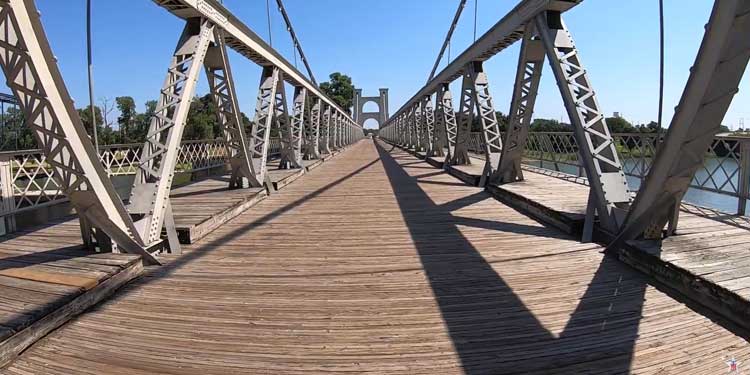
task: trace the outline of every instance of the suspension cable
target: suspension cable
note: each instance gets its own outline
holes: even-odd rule
[[[477,24],[478,5],[478,1],[480,0],[475,0],[474,3],[474,21],[473,34],[473,38],[474,42],[476,42]]]
[[[273,47],[272,36],[271,22],[270,9],[270,5],[269,1],[271,0],[266,0],[266,6],[268,34],[268,38],[269,46]]]
[[[94,144],[97,154],[99,153],[99,145],[95,112],[94,94],[93,71],[92,43],[91,20],[91,9],[92,7],[91,0],[87,0],[87,11],[86,15],[87,31],[87,51],[88,73],[88,85],[89,93],[90,111],[93,133]]]
[[[310,79],[317,87],[317,83],[315,79],[311,68],[303,51],[300,43],[295,33],[290,20],[287,14],[283,5],[282,0],[276,0],[280,11],[286,24],[288,32],[289,32],[293,42],[295,50],[295,65],[296,63],[296,53],[298,52],[301,59],[305,66]]]
[[[466,0],[460,0],[458,8],[456,11],[442,46],[433,67],[428,79],[428,83],[432,79],[447,48],[449,55],[448,60],[450,63],[450,42],[453,34],[466,3]]]
[[[660,143],[660,135],[662,131],[663,102],[664,96],[664,77],[665,55],[664,46],[665,42],[664,19],[664,7],[663,0],[659,0],[659,12],[660,34],[660,68],[659,91],[658,116],[657,122],[658,126],[656,130],[657,136],[657,143]]]

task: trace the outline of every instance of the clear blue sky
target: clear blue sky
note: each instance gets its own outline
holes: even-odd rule
[[[390,111],[394,112],[424,84],[459,0],[286,0],[285,5],[318,80],[323,81],[329,73],[337,71],[350,75],[365,95],[377,95],[378,87],[390,88]],[[657,0],[633,0],[629,1],[587,0],[566,14],[565,19],[578,45],[603,109],[608,115],[617,110],[635,124],[656,119],[658,91],[658,45]],[[96,98],[132,95],[142,110],[144,101],[156,98],[176,41],[182,29],[183,22],[148,0],[94,0],[94,46]],[[86,84],[85,0],[36,0],[42,19],[68,88],[79,107],[85,106],[88,100]],[[666,0],[667,49],[665,123],[669,123],[695,57],[713,1],[705,0]],[[452,53],[455,58],[472,40],[474,1],[479,1],[478,35],[482,34],[518,2],[509,0],[469,0],[453,42]],[[498,111],[508,112],[519,43],[485,63]],[[232,62],[242,110],[252,117],[260,68],[233,53]],[[224,0],[226,6],[263,38],[267,38],[265,0]],[[567,120],[551,71],[546,66],[534,116]],[[734,128],[745,118],[745,127],[750,127],[750,85],[746,74],[724,123]],[[289,61],[293,60],[290,40],[276,9],[272,9],[273,44]],[[197,93],[206,93],[205,78]]]

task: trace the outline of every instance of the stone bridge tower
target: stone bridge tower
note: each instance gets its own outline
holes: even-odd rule
[[[362,97],[362,89],[355,89],[355,94],[353,106],[354,108],[354,119],[357,124],[364,126],[365,121],[369,119],[375,119],[378,123],[378,128],[382,127],[385,124],[389,117],[388,108],[388,88],[381,88],[379,91],[379,96],[375,97]],[[363,112],[364,105],[369,102],[373,102],[378,105],[378,112]]]

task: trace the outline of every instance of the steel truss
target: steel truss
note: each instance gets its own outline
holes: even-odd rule
[[[128,209],[131,215],[136,215],[135,226],[146,243],[152,243],[161,239],[162,229],[166,226],[170,247],[173,252],[179,252],[179,244],[177,240],[169,197],[180,144],[191,102],[195,94],[195,87],[209,47],[214,40],[214,25],[206,19],[194,18],[188,20],[178,44],[161,91],[159,100],[146,137],[129,201]]]
[[[421,108],[422,112],[421,117],[423,133],[422,146],[425,152],[425,157],[428,158],[435,155],[433,138],[435,133],[435,115],[433,106],[431,96],[426,96],[421,103]]]
[[[455,152],[450,163],[452,165],[469,165],[471,162],[468,152],[469,141],[474,114],[475,100],[472,69],[467,66],[463,72],[463,76],[458,116],[458,120],[455,147]]]
[[[419,152],[426,151],[424,142],[426,138],[424,126],[422,119],[422,102],[418,102],[413,108],[411,112],[412,115],[411,120],[412,125],[415,129],[414,148],[415,152]]]
[[[408,148],[410,147],[411,135],[411,129],[407,121],[408,113],[400,115],[399,119],[402,135],[402,145]]]
[[[658,239],[662,237],[662,231],[667,224],[666,236],[673,234],[677,226],[680,204],[696,172],[704,163],[705,156],[738,89],[739,83],[750,59],[750,0],[715,1],[706,31],[687,84],[673,118],[665,139],[659,147],[657,154],[625,220],[622,230],[610,248],[616,248],[624,241],[642,236],[648,239]]]
[[[320,128],[320,140],[322,140],[322,145],[320,145],[323,153],[327,154],[331,154],[330,142],[331,124],[332,120],[331,107],[325,104],[325,109],[323,113],[323,119],[322,125]]]
[[[409,116],[409,111],[401,116],[400,121],[403,128],[404,140],[403,145],[407,148],[411,148],[412,144],[412,128],[408,122]]]
[[[490,184],[500,184],[523,180],[523,174],[521,166],[522,157],[530,126],[545,58],[544,46],[534,31],[533,24],[528,24],[525,31],[520,53],[512,100],[509,115],[509,120],[499,165],[491,177]]]
[[[230,188],[243,188],[243,179],[247,179],[250,185],[258,185],[253,170],[251,154],[248,148],[248,143],[244,125],[241,118],[234,82],[229,62],[222,30],[215,29],[215,43],[208,49],[204,64],[212,97],[217,108],[218,121],[221,127],[227,145],[232,173],[230,179]]]
[[[336,123],[335,130],[334,139],[335,149],[340,150],[343,146],[341,142],[341,136],[343,124],[341,123],[343,122],[342,117],[339,113],[335,117],[335,125]]]
[[[18,99],[19,108],[23,111],[26,124],[31,128],[53,172],[53,178],[62,189],[79,215],[84,243],[94,246],[94,240],[103,249],[111,248],[113,240],[124,251],[139,254],[149,263],[158,264],[158,260],[148,250],[149,242],[144,241],[106,174],[64,84],[39,17],[39,13],[31,0],[0,1],[0,63],[8,86]]]
[[[163,249],[162,232],[166,228],[169,251],[180,252],[169,196],[186,120],[201,68],[206,70],[209,85],[226,141],[232,172],[230,187],[241,187],[246,178],[253,187],[269,182],[266,169],[269,129],[273,124],[282,130],[290,130],[283,90],[284,72],[288,72],[290,82],[312,92],[316,100],[315,128],[309,133],[313,146],[305,150],[317,156],[319,113],[323,101],[328,107],[329,117],[342,115],[342,110],[268,46],[219,4],[213,1],[196,4],[179,0],[158,0],[154,1],[187,22],[174,52],[146,138],[127,208],[123,203],[108,178],[62,80],[33,0],[0,0],[0,51],[0,63],[9,86],[19,100],[19,105],[53,172],[52,177],[68,197],[79,215],[83,240],[86,245],[104,250],[123,251],[142,255],[146,262],[158,264],[155,253]],[[229,45],[240,53],[265,67],[257,106],[256,120],[251,139],[246,139],[226,50]],[[288,143],[296,153],[292,161],[300,164],[303,133],[308,127],[307,106],[303,106]],[[340,142],[352,142],[362,137],[362,131],[352,122],[341,119]]]
[[[316,98],[310,110],[310,121],[305,122],[304,134],[303,157],[306,160],[320,159],[319,138],[321,123],[321,119],[322,115],[321,110],[323,105],[320,98]]]
[[[443,147],[447,147],[448,151],[445,155],[445,164],[447,165],[455,153],[457,125],[456,114],[454,110],[452,97],[448,84],[443,84],[438,91],[436,100],[437,104],[437,117],[439,121],[438,129],[440,146],[436,148],[442,153]]]
[[[303,87],[295,87],[293,107],[293,115],[290,121],[286,122],[291,126],[281,128],[282,143],[281,158],[279,168],[283,169],[302,168],[302,151],[303,131],[308,120],[307,112],[307,106],[308,102],[307,95],[307,90]]]
[[[284,91],[282,73],[279,68],[271,67],[264,67],[262,74],[256,103],[256,107],[250,141],[250,149],[252,153],[253,168],[255,175],[256,187],[261,187],[264,183],[270,191],[273,185],[269,177],[267,170],[268,149],[269,145],[271,129],[278,120],[277,104],[284,99]]]
[[[589,224],[592,224],[594,210],[598,213],[600,224],[604,229],[612,233],[616,233],[623,220],[628,208],[630,199],[627,182],[620,163],[613,140],[586,72],[579,58],[579,54],[571,35],[565,25],[559,12],[548,11],[535,16],[535,25],[542,40],[574,131],[584,169],[590,185],[589,214]]]
[[[492,98],[489,91],[489,83],[481,62],[475,62],[467,67],[472,85],[473,101],[480,119],[481,131],[483,142],[485,161],[484,169],[480,179],[479,185],[484,187],[488,178],[492,173],[492,167],[498,165],[502,150],[502,143],[501,134],[494,107]]]

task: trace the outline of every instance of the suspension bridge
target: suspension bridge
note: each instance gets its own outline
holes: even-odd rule
[[[36,137],[39,149],[0,154],[3,235],[0,245],[0,372],[10,374],[92,374],[401,373],[405,374],[590,373],[736,373],[750,354],[747,331],[750,326],[750,221],[744,214],[750,191],[750,142],[741,137],[716,136],[750,58],[750,0],[716,0],[680,101],[666,133],[646,135],[611,134],[574,38],[575,26],[564,23],[565,13],[587,5],[574,0],[523,0],[441,70],[435,66],[427,83],[390,116],[387,89],[370,98],[357,91],[353,109],[343,108],[319,89],[300,47],[308,75],[304,75],[217,0],[154,0],[155,4],[184,22],[144,144],[95,147],[75,110],[33,0],[0,0],[0,63],[16,105]],[[571,133],[529,133],[543,65],[549,64],[573,129]],[[507,129],[501,131],[484,63],[515,43],[521,43]],[[224,138],[212,141],[182,141],[191,101],[205,75]],[[262,67],[252,127],[243,126],[228,49]],[[736,198],[736,213],[688,204],[684,196],[699,189]],[[365,136],[361,123],[370,117],[382,121],[377,136]],[[367,100],[380,103],[380,113],[363,112]],[[461,79],[461,90],[453,98],[449,84]],[[465,1],[461,2],[446,40],[447,44]],[[737,171],[718,179],[731,162]],[[284,12],[296,48],[300,46]],[[481,130],[471,131],[476,118]]]

